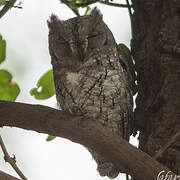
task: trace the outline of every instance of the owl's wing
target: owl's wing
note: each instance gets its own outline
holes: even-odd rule
[[[92,117],[102,125],[115,134],[122,137],[127,140],[129,140],[129,136],[131,135],[133,126],[133,105],[131,89],[129,85],[129,81],[128,76],[126,71],[121,64],[118,53],[116,47],[108,47],[110,48],[98,51],[88,59],[79,72],[80,76],[79,81],[81,85],[82,89],[80,95],[81,99],[83,110],[88,116]],[[91,149],[89,149],[98,166],[97,169],[101,176],[107,176],[111,178],[115,178],[119,174],[119,170],[111,163]]]
[[[130,135],[132,132],[132,113],[133,115],[132,107],[133,109],[132,95],[127,76],[126,72],[121,65],[119,60],[119,56],[117,52],[116,47],[107,49],[106,51],[100,51],[88,58],[85,63],[81,66],[77,72],[66,72],[66,81],[62,82],[64,90],[64,94],[66,101],[66,109],[74,113],[82,113],[86,115],[94,118],[98,121],[104,126],[108,127],[110,131],[128,140]]]

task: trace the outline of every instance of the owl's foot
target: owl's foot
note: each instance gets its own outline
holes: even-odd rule
[[[99,165],[98,164],[97,170],[101,176],[107,176],[111,179],[113,179],[117,177],[119,173],[119,172],[114,166],[112,163],[107,162]]]

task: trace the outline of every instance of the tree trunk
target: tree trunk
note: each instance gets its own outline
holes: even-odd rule
[[[140,149],[152,156],[156,156],[157,160],[172,171],[180,175],[180,135],[176,133],[180,132],[180,62],[179,64],[180,56],[180,1],[176,0],[148,0],[150,1],[142,0],[133,0],[134,11],[132,24],[133,28],[132,53],[136,63],[136,70],[138,74],[138,81],[139,89],[136,101],[135,118],[135,125],[137,130],[140,130],[139,143]]]

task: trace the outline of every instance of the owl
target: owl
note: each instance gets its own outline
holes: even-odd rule
[[[49,22],[48,20],[49,34],[49,49],[52,61],[57,101],[61,109],[75,115],[81,115],[92,118],[99,123],[113,133],[127,140],[132,133],[133,125],[133,105],[131,87],[126,65],[121,58],[114,38],[111,32],[103,20],[100,12],[96,7],[88,15],[77,17],[64,21],[58,19],[56,15],[51,15]],[[110,178],[114,178],[118,176],[119,170],[110,162],[93,150],[88,148],[89,151],[92,155],[97,164],[97,170],[101,176],[107,176]]]

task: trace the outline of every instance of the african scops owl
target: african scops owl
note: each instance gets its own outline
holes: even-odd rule
[[[48,22],[49,32],[49,49],[52,60],[56,93],[57,100],[61,109],[77,115],[81,115],[94,118],[96,120],[115,134],[129,140],[129,137],[132,133],[132,125],[133,107],[131,87],[128,74],[126,70],[126,65],[122,60],[118,51],[117,45],[111,32],[105,23],[103,22],[101,12],[96,8],[94,8],[89,15],[77,17],[64,21],[60,20],[53,14]],[[97,163],[97,170],[101,176],[107,176],[110,178],[115,178],[119,174],[119,170],[114,165],[92,150],[88,149]]]

